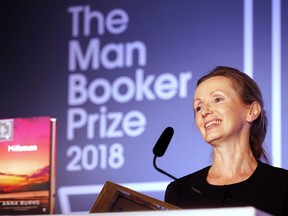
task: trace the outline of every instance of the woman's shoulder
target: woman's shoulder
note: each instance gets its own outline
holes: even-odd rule
[[[180,178],[179,180],[184,179],[189,179],[204,177],[206,178],[209,170],[211,166],[207,166],[207,167],[201,169],[197,171],[187,175]]]
[[[259,167],[262,169],[268,170],[279,173],[283,173],[288,174],[288,170],[286,169],[274,166],[267,163],[261,162],[259,162]]]
[[[205,180],[207,176],[209,170],[211,166],[208,166],[192,173],[179,178],[169,184],[174,186],[179,185],[186,185],[188,183],[190,184],[192,182],[196,184],[200,183],[199,182],[203,183],[203,180]]]
[[[272,165],[261,162],[259,162],[258,165],[258,172],[259,174],[264,176],[264,175],[271,178],[281,178],[277,180],[283,179],[287,181],[288,179],[288,170],[284,169],[285,168],[276,167]]]

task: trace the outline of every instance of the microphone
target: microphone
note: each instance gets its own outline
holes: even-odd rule
[[[171,140],[174,133],[174,129],[171,127],[167,127],[162,133],[161,135],[157,141],[153,149],[153,151],[154,155],[158,157],[162,157],[164,154]]]
[[[164,154],[171,140],[174,133],[174,129],[172,127],[168,127],[162,132],[161,136],[158,139],[153,149],[154,156],[153,163],[154,168],[161,173],[164,174],[173,179],[176,180],[177,178],[168,173],[161,169],[157,167],[156,162],[157,157],[162,157]]]
[[[177,180],[177,178],[168,173],[161,169],[157,167],[156,162],[156,158],[158,157],[162,157],[166,151],[171,140],[174,134],[174,129],[171,127],[167,127],[162,133],[158,139],[153,149],[154,157],[153,164],[155,169],[161,173],[175,180]],[[201,195],[203,195],[209,198],[209,196],[205,194],[202,193],[202,191],[189,184],[189,188],[195,192]]]
[[[158,139],[153,149],[154,157],[153,164],[155,169],[161,173],[175,180],[177,180],[177,178],[168,173],[161,169],[157,167],[156,162],[156,158],[158,157],[162,157],[166,151],[171,140],[174,134],[174,129],[171,127],[167,127],[162,133]],[[209,196],[205,194],[202,193],[202,191],[189,184],[190,185],[186,185],[193,191],[201,195],[203,195],[209,198]]]

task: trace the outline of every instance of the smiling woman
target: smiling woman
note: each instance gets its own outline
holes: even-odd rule
[[[223,89],[226,86],[227,91],[232,91],[230,97],[236,97],[231,99],[239,104],[232,110],[235,116],[239,115],[242,107],[248,107],[249,111],[247,118],[247,122],[251,124],[249,136],[249,144],[254,155],[258,160],[262,157],[268,163],[268,158],[262,146],[266,135],[267,127],[267,121],[266,114],[264,108],[264,103],[261,92],[257,84],[247,75],[233,68],[225,67],[216,67],[211,73],[206,75],[199,79],[197,85],[197,90],[205,81],[212,79],[220,79],[211,83],[218,83],[218,87]],[[196,89],[195,95],[197,93]]]
[[[168,185],[165,196],[165,201],[183,208],[201,208],[222,207],[251,206],[274,215],[288,215],[288,171],[280,168],[273,167],[263,162],[263,161],[269,162],[268,158],[262,145],[265,138],[267,127],[267,119],[265,114],[264,105],[261,92],[254,80],[244,73],[234,68],[219,66],[198,80],[194,96],[194,108],[196,124],[206,142],[212,146],[213,150],[213,164],[196,172],[176,180]],[[191,188],[197,188],[197,193]]]
[[[216,76],[202,82],[200,82],[195,92],[195,115],[196,123],[202,134],[205,141],[214,146],[217,145],[224,145],[224,143],[229,143],[229,145],[240,139],[244,141],[239,143],[241,143],[243,147],[249,146],[249,131],[252,123],[259,116],[261,109],[259,103],[255,101],[250,104],[244,104],[234,89],[231,81],[227,77],[221,76]],[[237,115],[235,115],[235,111],[237,111]]]

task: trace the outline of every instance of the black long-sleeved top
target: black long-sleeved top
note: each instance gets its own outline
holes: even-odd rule
[[[268,213],[275,215],[288,215],[288,170],[277,168],[261,162],[258,162],[257,168],[251,176],[246,180],[239,183],[219,186],[209,184],[206,180],[210,166],[189,175],[185,176],[170,183],[167,187],[165,195],[165,201],[181,208],[189,209],[198,208],[234,207],[251,206]]]

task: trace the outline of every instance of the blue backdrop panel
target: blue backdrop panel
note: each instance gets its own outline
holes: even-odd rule
[[[197,80],[215,66],[224,65],[235,67],[246,72],[256,80],[263,93],[269,124],[265,145],[274,165],[288,168],[288,160],[283,156],[288,147],[286,143],[288,131],[285,124],[287,105],[287,60],[287,27],[287,13],[282,12],[288,3],[283,0],[278,9],[274,1],[250,1],[236,0],[198,1],[184,0],[180,2],[175,0],[156,1],[105,1],[29,1],[21,2],[7,1],[0,4],[1,23],[0,64],[1,77],[0,94],[0,117],[4,118],[49,115],[58,119],[57,180],[56,213],[88,212],[106,180],[122,184],[159,199],[163,199],[165,187],[171,179],[155,171],[152,164],[153,156],[152,150],[156,141],[164,129],[169,126],[174,127],[175,133],[165,156],[158,160],[159,166],[176,177],[182,176],[195,171],[211,163],[211,147],[204,142],[195,125],[192,106],[193,94]]]

